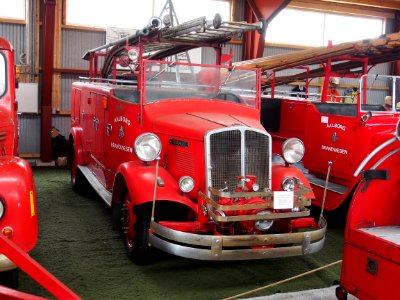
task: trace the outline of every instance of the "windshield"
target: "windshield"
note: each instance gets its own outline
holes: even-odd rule
[[[146,103],[171,99],[203,99],[234,102],[248,106],[256,107],[257,83],[257,73],[255,69],[239,68],[231,68],[219,66],[212,66],[208,65],[204,66],[172,62],[147,61],[145,67],[146,67],[145,100]]]
[[[400,76],[374,75],[363,75],[360,80],[360,91],[361,107],[363,111],[391,111],[393,112],[400,111]]]
[[[0,54],[0,95],[1,97],[4,93],[6,88],[6,64],[4,55],[1,52]]]

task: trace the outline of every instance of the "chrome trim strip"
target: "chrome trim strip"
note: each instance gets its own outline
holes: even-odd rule
[[[78,165],[77,168],[80,168],[79,169],[89,182],[97,193],[108,206],[111,207],[112,198],[112,194],[106,189],[105,188],[87,166]]]

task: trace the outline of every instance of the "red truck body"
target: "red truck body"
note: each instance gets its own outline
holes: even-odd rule
[[[259,122],[260,96],[260,72],[255,69],[219,65],[221,54],[220,45],[230,39],[232,32],[259,29],[259,24],[223,23],[225,30],[219,30],[218,17],[212,23],[202,18],[170,28],[161,27],[161,22],[154,18],[150,26],[123,40],[91,50],[84,57],[90,60],[90,78],[72,85],[72,126],[69,138],[71,146],[71,178],[73,188],[78,191],[86,188],[87,180],[112,210],[113,227],[122,231],[128,255],[133,261],[139,264],[149,261],[152,246],[179,256],[207,260],[225,260],[254,259],[298,255],[315,252],[322,248],[326,227],[325,219],[321,218],[320,223],[315,222],[307,208],[314,196],[306,179],[301,172],[288,163],[281,165],[272,162],[271,138]],[[166,58],[201,45],[216,48],[217,65],[205,65],[179,62]],[[285,150],[292,157],[303,149],[296,138]],[[105,62],[100,72],[97,64],[103,55]]]
[[[264,94],[261,106],[261,121],[273,138],[273,151],[277,152],[286,138],[297,137],[304,142],[307,149],[301,164],[297,166],[305,172],[316,196],[313,204],[326,210],[335,210],[341,207],[346,209],[360,177],[353,176],[356,169],[366,155],[373,149],[388,138],[395,130],[400,111],[397,104],[400,100],[400,77],[371,74],[371,67],[380,63],[393,61],[399,58],[399,46],[392,47],[392,42],[400,40],[400,34],[396,33],[375,39],[341,44],[326,48],[303,50],[284,55],[267,57],[250,61],[237,63],[238,66],[258,67],[264,72],[263,82]],[[332,96],[334,89],[331,82],[334,78],[341,81],[342,96]],[[391,108],[387,109],[385,97],[390,100]],[[326,201],[323,201],[326,187]]]
[[[399,167],[400,161],[399,151],[400,147],[398,126],[396,136],[392,133],[392,138],[382,144],[368,156],[366,160],[373,156],[383,155],[379,152],[392,148],[387,155],[383,156],[379,163],[371,168],[360,167],[362,179],[356,189],[350,205],[345,232],[344,251],[340,284],[336,292],[338,299],[345,299],[347,293],[353,294],[360,299],[399,299],[398,279],[400,275],[400,230],[399,207],[400,188],[399,181],[400,171]]]
[[[5,235],[25,252],[29,252],[36,244],[38,236],[38,220],[36,206],[36,200],[35,189],[32,172],[28,163],[17,156],[18,136],[17,104],[16,100],[15,89],[14,51],[10,43],[4,39],[0,37],[0,203],[0,234]],[[17,283],[17,266],[5,256],[0,254],[0,271],[4,271],[7,277],[11,280],[10,285],[15,287]]]

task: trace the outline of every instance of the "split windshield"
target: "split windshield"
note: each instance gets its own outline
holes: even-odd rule
[[[146,69],[145,98],[146,103],[165,100],[176,99],[203,99],[219,101],[227,101],[237,103],[248,106],[256,107],[257,73],[255,69],[239,68],[231,68],[219,66],[189,64],[172,62],[146,61],[145,68]]]

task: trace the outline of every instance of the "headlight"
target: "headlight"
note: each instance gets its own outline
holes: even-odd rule
[[[258,230],[263,231],[267,231],[273,224],[273,220],[257,220],[256,222],[255,220],[255,225]],[[271,212],[266,210],[264,210],[259,212],[258,211],[257,215],[264,215],[271,214]]]
[[[0,220],[3,216],[5,211],[5,206],[2,198],[0,198]]]
[[[187,193],[191,192],[193,190],[194,186],[194,180],[189,176],[184,176],[180,178],[179,182],[179,186],[182,192]]]
[[[147,162],[155,160],[159,155],[161,151],[161,142],[159,138],[155,135],[151,133],[145,133],[141,135],[135,140],[134,147],[136,155],[143,161],[147,161]]]
[[[287,177],[283,179],[282,184],[282,189],[285,191],[293,191],[296,183],[294,178],[292,177]]]
[[[283,143],[282,148],[282,153],[284,158],[286,162],[291,164],[299,162],[303,157],[304,155],[305,150],[303,142],[300,139],[296,138],[290,138]]]
[[[396,135],[399,140],[400,138],[400,120],[397,125],[396,131]]]

